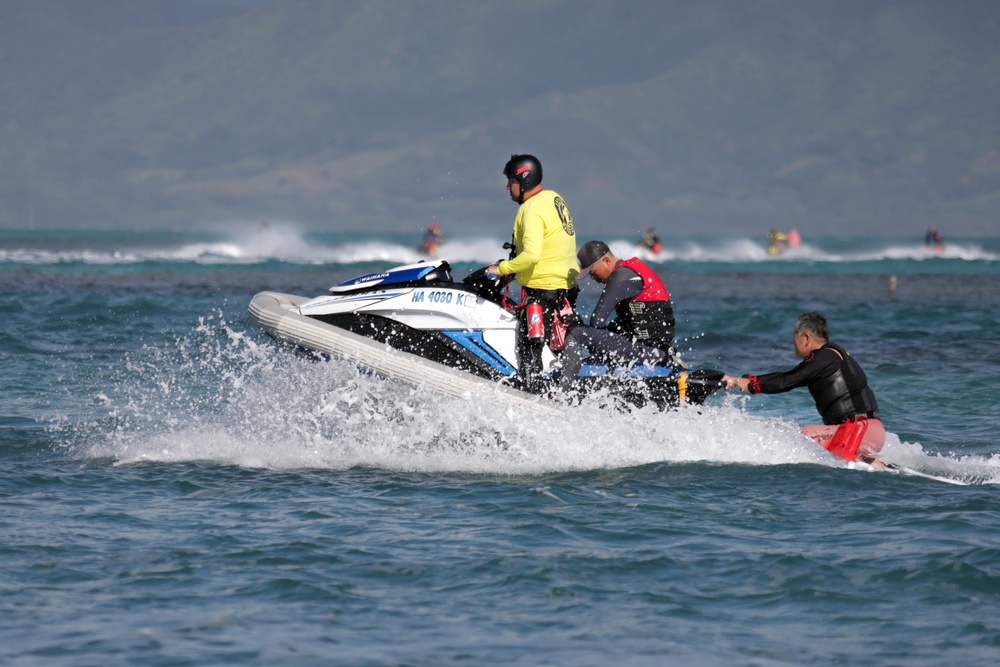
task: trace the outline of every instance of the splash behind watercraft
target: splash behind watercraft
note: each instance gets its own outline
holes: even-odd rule
[[[443,259],[396,267],[383,272],[362,275],[332,287],[327,294],[312,298],[269,292],[258,293],[249,304],[250,318],[274,339],[317,353],[350,360],[365,370],[416,385],[428,385],[440,393],[460,396],[472,389],[494,389],[515,397],[539,403],[539,398],[525,392],[519,374],[517,307],[507,303],[505,281],[487,278],[484,268],[472,273],[459,283],[453,280],[449,263]],[[688,370],[680,365],[619,368],[584,364],[575,383],[584,392],[604,390],[628,404],[640,406],[650,401],[663,408],[684,403],[700,404],[719,387],[722,373],[711,369]],[[545,346],[542,361],[546,373],[553,377],[558,373],[558,356]]]

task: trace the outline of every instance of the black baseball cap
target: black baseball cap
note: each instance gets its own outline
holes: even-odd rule
[[[588,275],[593,265],[601,258],[610,252],[610,250],[606,243],[598,240],[592,240],[585,243],[578,251],[577,256],[581,270],[576,278],[583,278]]]

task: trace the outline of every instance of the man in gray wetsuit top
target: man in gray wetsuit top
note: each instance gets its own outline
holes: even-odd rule
[[[670,295],[660,279],[647,265],[637,258],[622,260],[616,257],[603,241],[593,240],[582,245],[577,255],[581,268],[578,279],[588,276],[605,285],[587,327],[579,318],[568,330],[561,362],[560,388],[570,389],[581,368],[585,352],[589,352],[592,362],[611,366],[664,365],[674,361],[672,345],[674,340],[675,322]],[[616,318],[608,323],[613,312]]]

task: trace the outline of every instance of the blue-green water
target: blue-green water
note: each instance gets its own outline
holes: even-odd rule
[[[279,350],[247,320],[246,303],[260,289],[313,295],[359,272],[417,260],[416,239],[302,234],[289,225],[201,234],[0,233],[0,363],[0,664],[23,665],[832,665],[987,665],[1000,659],[1000,241],[957,241],[936,254],[913,241],[819,241],[774,259],[754,240],[667,239],[667,252],[655,262],[674,298],[686,361],[738,373],[783,369],[795,364],[789,329],[797,313],[816,308],[830,317],[833,338],[852,351],[868,372],[889,432],[885,459],[967,485],[850,468],[799,435],[798,426],[818,421],[806,391],[777,396],[718,395],[702,410],[609,412],[587,405],[565,408],[565,419],[540,422],[493,405],[456,401],[369,377],[344,364],[310,362]],[[498,238],[452,239],[442,250],[460,276],[503,255]],[[589,282],[580,305],[588,313],[598,293]],[[611,246],[628,255],[629,240]]]

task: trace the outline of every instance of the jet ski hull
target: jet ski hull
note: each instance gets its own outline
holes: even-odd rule
[[[278,341],[338,359],[347,360],[365,370],[385,378],[404,382],[413,386],[431,388],[436,394],[458,398],[488,395],[531,413],[546,415],[559,415],[554,405],[544,402],[541,398],[475,375],[459,372],[447,366],[388,346],[384,343],[300,314],[299,307],[311,299],[307,297],[266,291],[256,294],[247,309],[251,320],[266,333]]]
[[[358,277],[331,288],[327,295],[310,298],[265,291],[255,296],[249,307],[251,319],[272,337],[304,349],[354,361],[359,366],[383,376],[421,386],[432,386],[440,393],[460,397],[489,387],[535,404],[544,399],[521,390],[518,369],[518,319],[503,299],[498,281],[489,281],[481,269],[458,284],[452,280],[448,263],[440,259],[430,263],[418,263]],[[685,403],[700,404],[719,387],[722,373],[714,370],[688,370],[678,366],[619,368],[585,365],[573,383],[575,394],[590,395],[601,390],[627,408],[652,402],[663,408]],[[547,346],[543,348],[543,366],[546,374],[557,372],[556,356]],[[563,402],[576,400],[571,395],[562,397]]]

